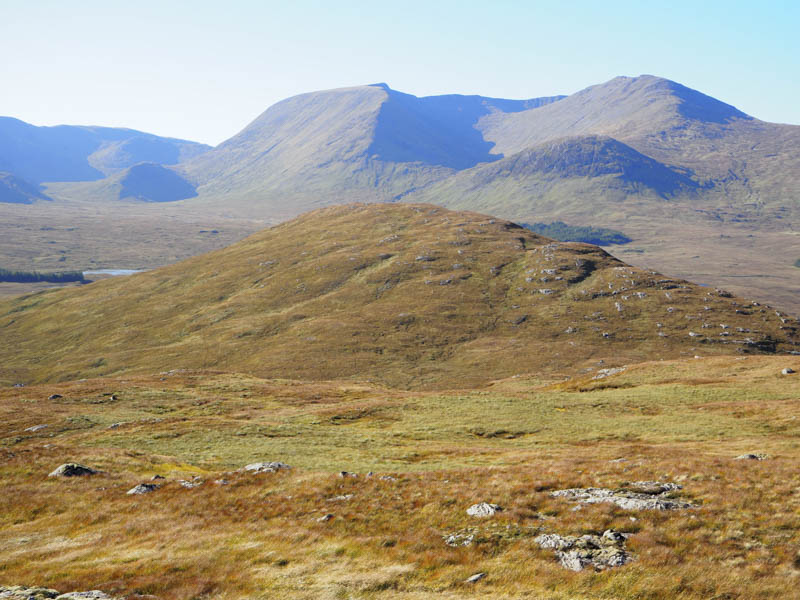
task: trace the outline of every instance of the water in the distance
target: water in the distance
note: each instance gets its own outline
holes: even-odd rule
[[[84,278],[85,277],[101,275],[116,276],[129,275],[137,273],[144,271],[143,269],[101,269],[95,270],[83,271]]]

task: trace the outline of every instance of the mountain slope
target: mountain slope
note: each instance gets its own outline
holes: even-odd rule
[[[389,200],[416,187],[447,176],[457,170],[500,157],[490,153],[492,144],[485,141],[474,127],[480,117],[495,112],[510,112],[529,109],[557,101],[560,97],[516,101],[456,95],[419,98],[391,90],[385,83],[305,94],[284,100],[271,107],[240,133],[211,151],[186,163],[183,168],[204,198],[230,198],[263,210],[292,216],[311,206],[335,203],[342,199]]]
[[[10,173],[4,172],[0,172],[0,203],[31,204],[39,200],[52,200],[35,185]]]
[[[712,290],[626,266],[597,247],[578,243],[556,243],[509,223],[474,213],[453,212],[427,205],[379,204],[338,206],[320,210],[259,233],[231,247],[150,272],[0,303],[0,379],[8,383],[77,378],[130,370],[160,371],[199,367],[241,371],[273,377],[317,379],[352,377],[417,388],[476,385],[522,372],[571,373],[602,360],[608,366],[643,360],[711,353],[782,350],[797,347],[797,325],[767,309]]]
[[[800,192],[800,188],[791,174],[800,171],[800,127],[759,121],[732,106],[672,81],[648,75],[636,77],[618,77],[608,82],[587,88],[541,110],[489,115],[481,119],[478,126],[486,139],[496,143],[495,151],[508,155],[549,140],[567,136],[606,135],[626,143],[649,157],[673,166],[678,165],[693,171],[702,179],[712,180],[723,193],[735,193],[743,200],[767,202],[790,199],[785,194]]]
[[[74,126],[36,127],[14,118],[0,117],[0,171],[7,171],[34,183],[65,181],[95,181],[141,162],[154,162],[160,164],[176,164],[206,151],[209,147],[195,142],[161,137],[129,129],[98,127]]]

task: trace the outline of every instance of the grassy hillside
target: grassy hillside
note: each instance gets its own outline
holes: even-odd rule
[[[260,233],[228,248],[150,272],[51,293],[38,294],[0,303],[0,329],[5,344],[0,349],[0,380],[8,383],[80,378],[124,371],[206,368],[234,369],[264,376],[315,379],[351,377],[411,388],[481,385],[492,379],[527,372],[574,372],[603,360],[608,366],[684,355],[791,350],[797,346],[797,323],[771,309],[720,292],[627,266],[596,247],[578,243],[555,243],[511,223],[477,214],[453,212],[427,205],[349,205],[319,210]]]
[[[559,383],[522,377],[499,381],[485,390],[429,393],[399,392],[351,382],[304,383],[217,372],[177,372],[0,390],[0,550],[3,556],[0,585],[45,585],[62,591],[100,589],[116,596],[152,595],[165,600],[191,598],[336,598],[404,600],[475,598],[570,600],[696,599],[767,600],[796,597],[800,537],[797,400],[800,378],[779,375],[782,368],[800,369],[799,357],[742,356],[645,363],[597,380],[596,371]],[[537,534],[595,535],[611,529],[630,535],[625,545],[634,561],[605,571],[569,572],[534,541]],[[687,510],[627,510],[611,504],[578,504],[549,494],[570,487],[620,488],[637,481],[660,481],[684,486],[672,494],[696,506]],[[46,475],[68,459],[102,471],[90,477],[59,480]],[[277,460],[293,468],[255,476],[237,470],[251,462]],[[505,509],[484,520],[466,515],[466,508],[485,500]],[[158,474],[160,489],[143,496],[126,495],[126,491]],[[474,536],[469,546],[448,546],[444,538],[457,533]],[[734,460],[743,453],[764,453],[766,460]],[[477,572],[487,576],[473,585],[464,581]],[[358,477],[339,477],[341,470],[358,473]]]

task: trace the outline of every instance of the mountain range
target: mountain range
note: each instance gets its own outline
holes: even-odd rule
[[[11,145],[0,146],[0,169],[35,184],[46,182],[42,192],[57,202],[44,203],[32,195],[25,200],[49,207],[73,203],[114,206],[114,213],[136,219],[142,215],[141,201],[159,204],[149,209],[165,215],[199,214],[218,220],[221,230],[228,218],[251,219],[254,225],[276,223],[317,207],[348,202],[429,202],[457,209],[477,210],[524,222],[562,220],[575,225],[598,225],[620,230],[635,241],[618,251],[634,263],[736,290],[800,311],[795,291],[800,285],[800,271],[792,266],[800,255],[797,230],[800,225],[800,127],[762,122],[723,102],[666,79],[645,75],[637,77],[619,77],[568,96],[515,100],[456,95],[417,97],[377,84],[303,94],[275,104],[236,135],[214,148],[122,130],[68,128],[76,140],[68,150],[73,166],[60,170],[38,163],[35,171],[14,166]],[[32,139],[57,133],[60,128],[31,128],[15,121],[16,130]],[[178,243],[192,255],[193,239],[182,235]],[[144,258],[145,267],[164,263],[154,256]]]

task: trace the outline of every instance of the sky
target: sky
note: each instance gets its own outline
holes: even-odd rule
[[[0,0],[0,82],[0,113],[38,125],[68,124],[121,126],[215,145],[236,134],[273,103],[297,94],[331,88],[385,82],[394,89],[420,96],[454,92],[517,99],[570,93],[621,75],[651,74],[666,77],[713,96],[763,120],[800,125],[800,1],[637,1],[439,0],[391,2],[380,0],[259,0],[156,0]]]

